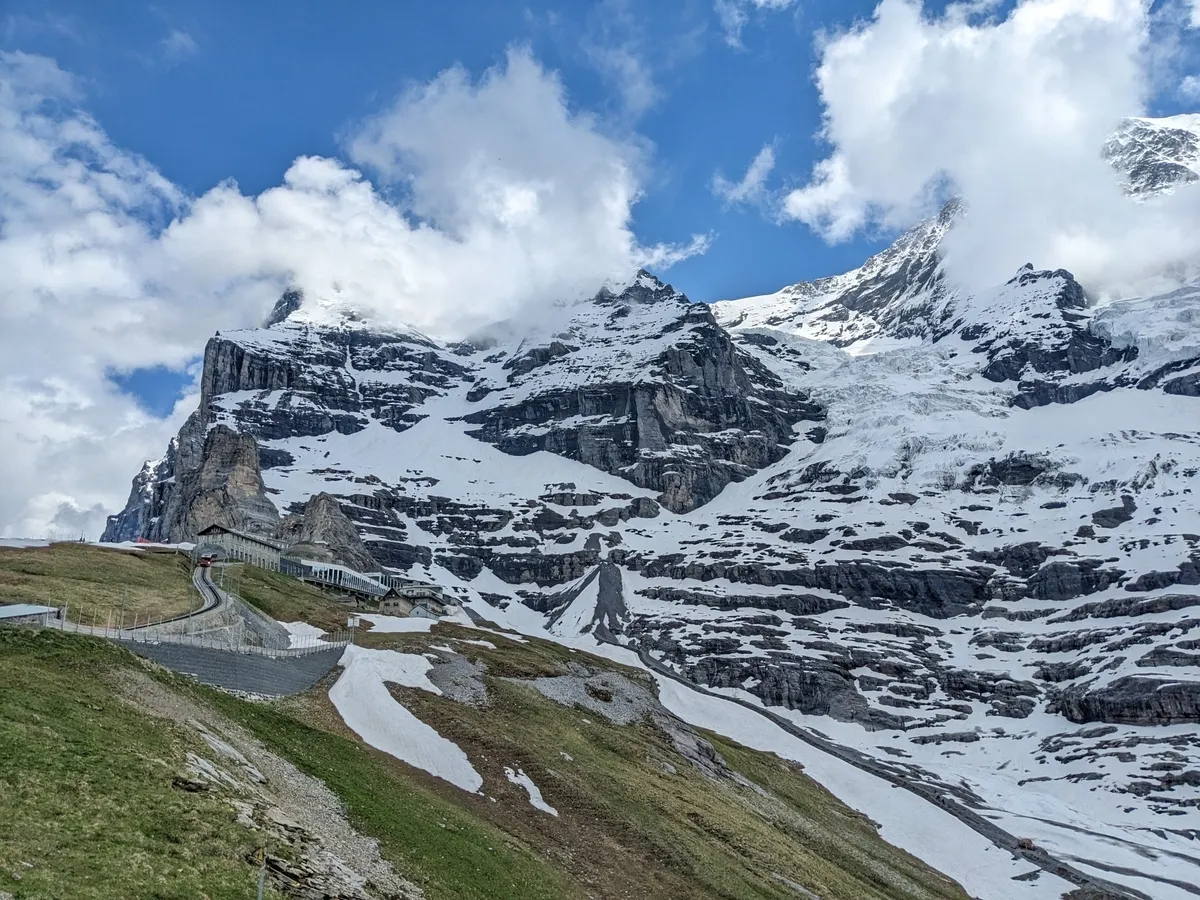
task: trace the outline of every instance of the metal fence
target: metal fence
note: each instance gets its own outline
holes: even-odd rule
[[[291,647],[279,649],[247,644],[229,634],[221,635],[212,632],[192,633],[176,633],[157,632],[152,628],[124,629],[84,625],[53,618],[43,625],[31,623],[30,627],[44,627],[118,641],[153,644],[173,644],[234,652],[238,654],[260,656],[270,658],[293,658],[345,647],[353,642],[353,633],[348,631],[338,631],[330,635],[328,640],[317,638],[299,638]]]

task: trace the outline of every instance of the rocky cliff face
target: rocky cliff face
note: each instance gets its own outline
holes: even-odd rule
[[[176,472],[175,502],[169,505],[162,527],[172,540],[194,541],[199,530],[216,523],[236,530],[272,535],[279,523],[279,513],[267,496],[261,475],[257,442],[252,436],[237,432],[224,425],[218,425],[207,431],[197,468]]]
[[[282,301],[269,327],[216,337],[206,352],[202,405],[161,462],[143,469],[107,537],[175,538],[224,500],[216,473],[238,473],[228,500],[246,527],[274,528],[262,500],[291,513],[281,533],[337,546],[344,560],[372,561],[441,582],[487,619],[543,622],[552,635],[595,635],[639,648],[697,682],[766,704],[931,784],[948,785],[1001,816],[1016,797],[1038,792],[1030,815],[1094,830],[1097,822],[1151,854],[1176,849],[1178,817],[1195,807],[1200,757],[1200,529],[1199,286],[1095,307],[1070,272],[1026,266],[1003,285],[972,295],[950,289],[936,251],[959,211],[953,206],[854,272],[764,296],[699,308],[645,272],[583,304],[548,311],[537,333],[452,345]]]
[[[1174,189],[1179,186],[1200,181],[1200,115],[1183,115],[1165,119],[1134,118],[1126,120],[1104,146],[1104,157],[1125,176],[1126,189],[1133,195],[1144,196]]]
[[[176,461],[176,442],[172,441],[165,455],[159,460],[146,461],[138,475],[134,478],[130,494],[125,507],[121,512],[109,518],[101,540],[109,542],[123,542],[134,541],[141,537],[148,538],[158,533],[157,519],[165,505],[164,495],[171,486]]]
[[[781,459],[796,438],[793,427],[801,421],[820,422],[824,413],[802,390],[785,390],[779,378],[750,355],[738,349],[705,306],[694,304],[642,271],[620,295],[605,291],[572,317],[569,327],[546,344],[520,348],[494,371],[477,378],[469,396],[485,401],[486,408],[466,414],[464,421],[481,427],[467,432],[515,456],[546,450],[603,470],[658,493],[657,501],[673,512],[688,512],[712,500],[729,484]]]
[[[301,513],[287,516],[276,530],[275,536],[289,545],[304,545],[314,548],[307,556],[315,558],[318,553],[328,556],[328,561],[344,565],[364,572],[375,571],[377,564],[367,551],[354,525],[343,513],[337,500],[330,493],[322,492],[313,496],[304,506]]]

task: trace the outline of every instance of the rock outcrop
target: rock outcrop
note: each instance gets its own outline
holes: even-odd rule
[[[258,445],[252,436],[236,432],[224,425],[216,425],[208,433],[202,450],[200,466],[177,476],[178,484],[168,514],[171,518],[164,525],[167,534],[172,541],[193,541],[200,530],[215,524],[242,531],[271,535],[279,525],[280,519],[278,511],[267,495],[260,471]]]
[[[287,516],[278,526],[276,537],[290,545],[306,545],[321,549],[328,554],[328,560],[364,572],[377,570],[378,565],[366,548],[356,528],[342,511],[337,499],[327,492],[322,492],[313,496],[304,506],[302,512]]]
[[[1132,676],[1126,676],[1097,688],[1078,685],[1062,691],[1056,699],[1057,709],[1070,721],[1080,723],[1100,722],[1141,725],[1193,724],[1200,720],[1200,682],[1184,682]]]

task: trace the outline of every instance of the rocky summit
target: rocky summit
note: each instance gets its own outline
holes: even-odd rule
[[[201,402],[163,458],[142,468],[125,510],[110,519],[104,540],[187,541],[209,523],[338,544],[342,559],[411,573],[447,585],[479,617],[630,646],[689,680],[773,711],[867,756],[894,776],[939,787],[1016,834],[1079,844],[1078,854],[1116,879],[1136,869],[1138,886],[1177,884],[1168,861],[1196,857],[1200,767],[1200,284],[1098,305],[1069,271],[1014,263],[1009,281],[970,295],[948,282],[938,248],[964,210],[956,201],[856,271],[760,297],[698,305],[645,271],[580,303],[562,303],[531,326],[455,344],[366,320],[319,299],[286,294],[263,328],[216,335],[205,348]],[[1199,157],[1195,116],[1174,120],[1131,120],[1104,149],[1134,194],[1194,189]]]

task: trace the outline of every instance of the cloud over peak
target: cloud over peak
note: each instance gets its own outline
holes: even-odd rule
[[[809,182],[784,198],[784,214],[807,224],[831,241],[843,240],[864,229],[902,227],[930,211],[950,193],[965,197],[971,213],[947,240],[948,262],[962,281],[973,283],[1001,281],[1008,270],[1026,260],[1070,268],[1095,287],[1121,291],[1186,259],[1194,250],[1179,226],[1199,213],[1190,191],[1134,205],[1121,192],[1119,181],[1100,154],[1105,140],[1125,117],[1142,113],[1149,89],[1150,6],[1140,0],[1021,0],[1006,17],[991,15],[992,4],[951,6],[943,16],[930,15],[919,0],[881,0],[872,19],[824,40],[816,79],[824,107],[824,135],[833,151],[816,165]]]
[[[41,534],[60,527],[98,532],[101,508],[118,506],[127,488],[131,458],[158,452],[179,423],[150,417],[106,378],[106,372],[158,366],[179,370],[194,359],[213,330],[255,325],[287,285],[297,285],[307,297],[349,305],[376,318],[449,338],[540,305],[582,296],[649,263],[663,267],[707,246],[703,236],[680,245],[642,246],[631,228],[650,149],[634,137],[611,138],[590,115],[570,109],[561,81],[519,47],[477,80],[458,67],[406,92],[348,139],[348,156],[394,188],[384,193],[348,162],[309,155],[296,158],[277,187],[247,196],[231,181],[189,198],[146,161],[115,146],[79,104],[78,85],[50,59],[22,54],[0,54],[0,328],[7,338],[0,364],[0,446],[9,476],[0,488],[0,534]]]

